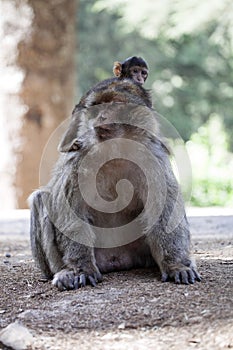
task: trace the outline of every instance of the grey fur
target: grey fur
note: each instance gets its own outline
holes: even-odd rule
[[[193,283],[200,278],[193,260],[190,255],[190,234],[180,189],[171,168],[168,151],[159,133],[157,120],[153,112],[145,106],[126,105],[122,103],[114,104],[107,103],[82,111],[82,130],[72,122],[72,139],[68,140],[72,150],[61,155],[51,180],[46,187],[33,193],[31,197],[31,243],[34,259],[47,278],[53,278],[53,283],[59,290],[74,289],[89,283],[94,286],[102,280],[101,273],[132,268],[158,265],[161,271],[162,281],[172,280],[178,283]],[[117,147],[114,141],[100,153],[100,145],[104,146],[104,140],[122,139],[122,151],[122,157],[104,165],[96,177],[97,189],[104,200],[110,203],[116,199],[116,185],[119,180],[126,178],[133,184],[134,191],[132,199],[126,208],[115,213],[97,211],[94,207],[95,196],[88,192],[93,201],[93,207],[89,206],[82,197],[79,179],[84,171],[87,180],[93,169],[81,169],[81,165],[86,156],[92,153],[97,163],[99,152],[103,160]],[[145,178],[145,174],[133,164],[124,159],[127,153],[131,157],[130,142],[139,147],[135,154],[139,162],[145,161],[149,180]],[[130,230],[126,232],[125,244],[120,244],[120,228],[126,227],[131,221],[135,222],[135,231]],[[140,144],[147,149],[152,160],[145,159],[147,154],[141,154]],[[122,184],[123,192],[127,198],[127,185]],[[107,248],[105,239],[110,238],[111,243]],[[119,237],[112,236],[110,232],[119,232]],[[78,150],[71,146],[75,143],[79,145]],[[148,182],[153,183],[153,187],[148,187]],[[149,196],[148,191],[157,191]],[[109,236],[102,234],[109,231]],[[147,202],[147,210],[144,209]]]

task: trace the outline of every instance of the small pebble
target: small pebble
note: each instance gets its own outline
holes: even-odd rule
[[[118,329],[125,329],[126,327],[126,325],[124,321],[123,323],[119,324]]]
[[[38,279],[39,282],[43,282],[44,283],[48,282],[48,278],[44,277],[42,277]]]

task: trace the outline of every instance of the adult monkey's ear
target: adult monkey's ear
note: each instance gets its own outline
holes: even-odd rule
[[[120,62],[116,61],[115,63],[114,61],[113,72],[116,77],[120,77],[122,73],[122,64]]]
[[[61,152],[70,152],[79,150],[81,147],[81,142],[79,142],[78,137],[78,128],[79,124],[78,124],[76,119],[73,119],[70,124],[67,131],[65,133],[59,145],[58,146],[58,151]]]
[[[81,144],[77,138],[74,138],[73,140],[68,143],[60,143],[60,145],[58,147],[58,151],[64,153],[77,151],[81,148]]]

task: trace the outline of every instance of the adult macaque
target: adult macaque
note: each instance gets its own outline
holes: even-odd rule
[[[143,85],[145,82],[148,76],[148,72],[149,72],[148,66],[144,59],[140,57],[133,56],[126,59],[125,61],[121,62],[114,62],[113,71],[114,75],[119,78],[122,79],[127,78],[131,79],[136,83]]]
[[[143,103],[142,105],[133,102],[125,103],[119,96],[119,101],[106,100],[107,88],[103,90],[103,101],[100,88],[92,97],[91,106],[82,109],[82,113],[76,121],[80,124],[69,135],[69,143],[65,153],[61,155],[51,180],[46,187],[35,192],[31,198],[31,238],[32,252],[36,262],[46,277],[53,279],[53,283],[60,290],[76,289],[87,284],[94,286],[102,280],[102,273],[158,265],[161,272],[161,280],[187,284],[201,280],[196,267],[190,256],[190,235],[179,187],[171,168],[167,150],[160,135],[155,113]],[[116,96],[109,87],[109,96]]]

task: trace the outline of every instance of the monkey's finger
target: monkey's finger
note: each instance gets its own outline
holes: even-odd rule
[[[188,280],[190,284],[194,284],[195,280],[195,276],[193,271],[192,270],[188,270],[190,271],[187,271],[188,275]]]
[[[181,271],[180,274],[182,284],[189,284],[188,273],[187,271]]]
[[[161,281],[164,282],[168,282],[169,277],[167,273],[163,272],[162,274]]]
[[[90,284],[94,287],[96,287],[97,284],[95,278],[94,278],[90,275],[89,274],[88,278],[90,282]]]
[[[67,289],[74,289],[74,277],[69,276],[69,278],[68,276],[65,284]]]
[[[176,284],[180,284],[181,282],[180,277],[180,273],[179,272],[175,272],[174,276],[174,280]]]
[[[103,278],[101,273],[100,272],[96,272],[95,274],[94,272],[94,277],[96,282],[102,282]]]
[[[74,289],[74,278],[73,274],[68,273],[65,275],[66,274],[61,275],[63,276],[61,277],[59,282],[62,283],[63,287],[68,290],[73,289]]]
[[[79,285],[82,287],[86,286],[86,278],[85,274],[81,274],[79,278]]]
[[[199,283],[201,281],[201,277],[197,271],[195,270],[193,270],[194,276],[195,274],[195,278]]]
[[[78,289],[79,287],[79,276],[75,276],[74,279],[74,289]]]
[[[56,285],[59,291],[65,291],[66,289],[62,282],[59,280],[56,282]]]

